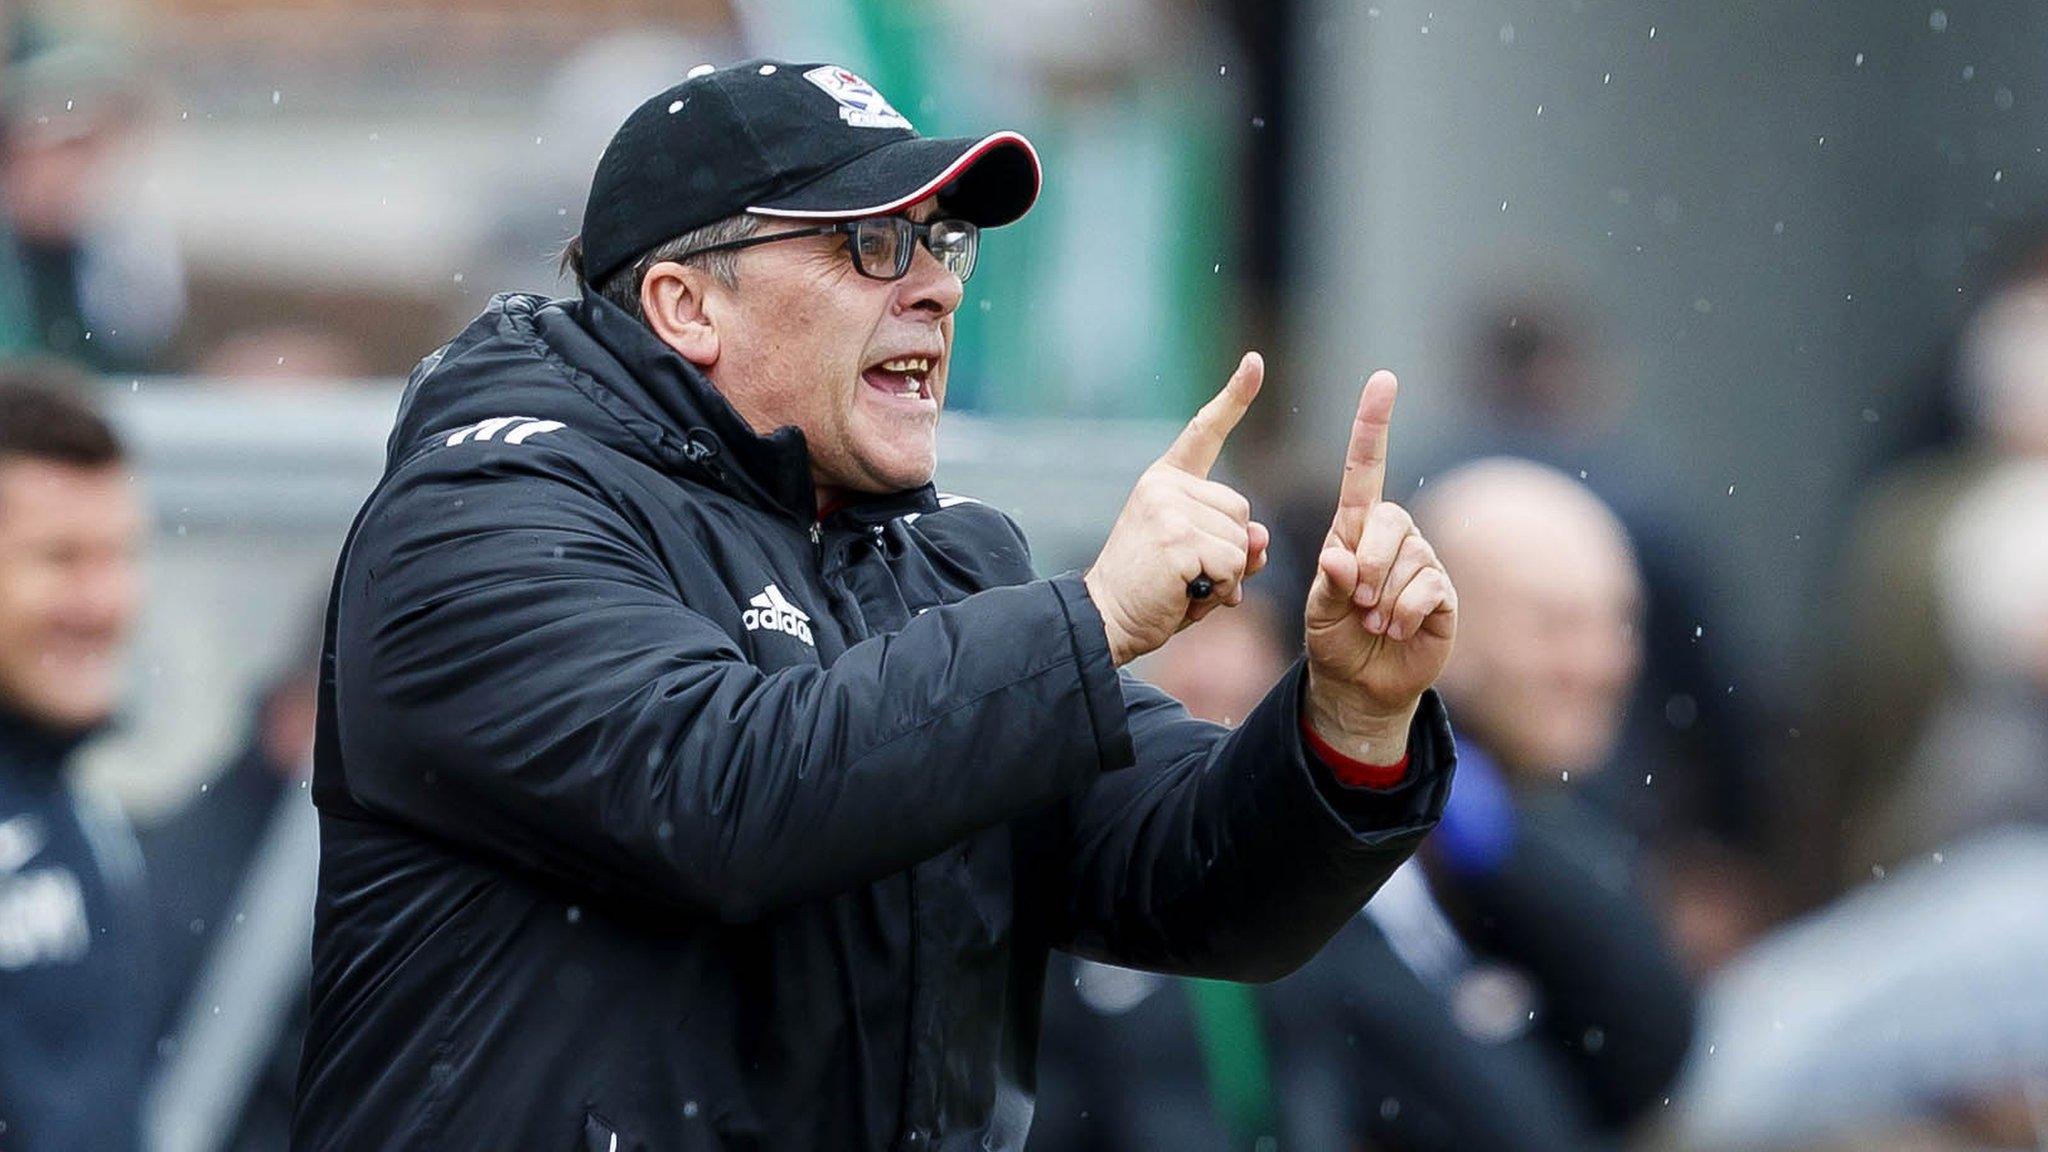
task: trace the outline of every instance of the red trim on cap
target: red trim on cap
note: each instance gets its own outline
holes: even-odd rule
[[[1398,762],[1390,765],[1373,764],[1347,756],[1333,747],[1317,733],[1307,718],[1303,717],[1300,724],[1304,739],[1312,753],[1329,768],[1341,783],[1352,787],[1389,788],[1401,782],[1408,774],[1411,759],[1405,752]]]
[[[979,141],[939,173],[911,193],[882,204],[842,210],[798,210],[751,206],[744,210],[752,214],[785,218],[832,220],[891,214],[912,206],[931,195],[996,147],[1010,145],[1021,147],[1032,163],[1034,175],[1033,199],[1025,204],[1025,212],[1035,203],[1042,180],[1042,167],[1034,147],[1021,134],[1007,130],[992,134]]]

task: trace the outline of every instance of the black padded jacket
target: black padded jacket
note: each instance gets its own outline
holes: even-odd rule
[[[1409,780],[1389,791],[1347,790],[1304,753],[1298,730],[1299,663],[1235,731],[1192,720],[1173,700],[1114,669],[1101,622],[1078,577],[1036,578],[1016,524],[990,507],[921,489],[859,503],[818,521],[802,434],[754,435],[704,377],[609,302],[507,295],[413,373],[390,441],[387,471],[350,530],[330,601],[314,791],[323,826],[311,1010],[293,1141],[297,1149],[1014,1149],[1030,1123],[1041,984],[1050,948],[1161,970],[1254,980],[1276,977],[1305,961],[1411,851],[1442,809],[1454,755],[1447,720],[1431,694],[1411,734]]]

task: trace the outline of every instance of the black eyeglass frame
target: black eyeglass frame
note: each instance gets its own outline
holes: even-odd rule
[[[966,269],[956,274],[963,283],[972,275],[978,255],[979,225],[954,217],[935,217],[922,223],[901,216],[878,215],[730,241],[689,250],[672,258],[678,261],[719,251],[732,251],[785,240],[824,235],[843,234],[849,237],[847,250],[857,272],[868,278],[886,282],[900,280],[908,273],[916,248],[921,246],[950,270],[950,265],[932,249],[930,237],[933,229],[943,225],[958,228],[966,238]],[[893,274],[879,274],[866,266],[855,240],[861,226],[888,222],[900,234],[909,231],[910,244],[899,243]]]

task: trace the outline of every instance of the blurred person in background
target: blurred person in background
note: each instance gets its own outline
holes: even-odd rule
[[[2048,829],[2048,442],[2039,457],[2009,460],[1991,468],[1957,501],[1941,531],[1933,558],[1937,581],[1937,616],[1953,673],[1922,734],[1898,788],[1888,796],[1874,840],[1894,863],[1930,854],[1969,835],[2012,823]]]
[[[1938,710],[1954,691],[1982,694],[1988,645],[1959,646],[1945,629],[1977,610],[1961,603],[1975,593],[2002,605],[2015,588],[1989,589],[1975,572],[1958,588],[1943,543],[1956,521],[1958,505],[1996,469],[2048,461],[2048,277],[2040,270],[2045,246],[2015,261],[2017,276],[2000,284],[1972,315],[1957,348],[1955,394],[1965,438],[1903,461],[1872,482],[1857,510],[1838,566],[1829,671],[1815,700],[1828,736],[1822,772],[1808,772],[1797,818],[1804,842],[1832,847],[1836,884],[1868,878],[1873,867],[1897,859],[1899,826],[1893,817],[1912,770],[1913,749],[1925,747]],[[2019,534],[2028,540],[2042,535],[2037,521]],[[1958,655],[1978,665],[1958,674]],[[2009,691],[2026,677],[2003,676]],[[2022,647],[2016,636],[2009,638],[2008,654]],[[1993,662],[2012,665],[2006,654]]]
[[[1751,743],[1757,724],[1725,689],[1730,681],[1704,626],[1709,593],[1697,574],[1709,568],[1703,543],[1658,498],[1662,479],[1623,434],[1637,389],[1628,363],[1602,340],[1586,306],[1563,289],[1532,286],[1501,296],[1475,311],[1466,371],[1474,392],[1476,419],[1465,429],[1457,460],[1502,455],[1542,462],[1581,480],[1627,528],[1643,592],[1638,648],[1643,658],[1613,755],[1663,765],[1655,787],[1645,788],[1622,772],[1602,773],[1594,781],[1590,796],[1636,830],[1662,843],[1686,839],[1709,840],[1747,853],[1761,850],[1768,797]]]
[[[141,845],[150,874],[164,995],[157,1017],[158,1063],[143,1115],[148,1146],[160,1152],[275,1152],[288,1146],[293,1095],[306,1014],[305,988],[318,860],[318,821],[307,792],[317,712],[319,632],[316,627],[258,697],[240,753],[174,815],[142,830]]]
[[[1138,481],[1088,574],[1038,579],[1016,523],[976,500],[940,497],[931,483],[954,324],[981,231],[1023,216],[1040,186],[1036,153],[1019,134],[926,139],[861,77],[835,65],[760,60],[700,70],[632,112],[600,161],[570,261],[583,291],[570,301],[507,294],[413,373],[389,445],[387,472],[353,526],[330,598],[313,781],[322,839],[310,1023],[293,1142],[307,1150],[453,1142],[475,1147],[642,1147],[1021,1148],[1032,1117],[1039,1001],[1051,949],[1205,977],[1266,979],[1307,959],[1433,827],[1454,767],[1448,719],[1430,690],[1455,634],[1456,590],[1404,509],[1382,499],[1395,378],[1375,372],[1360,394],[1336,506],[1307,602],[1307,648],[1233,731],[1204,721],[1118,669],[1241,596],[1269,541],[1241,495],[1206,477],[1264,379],[1255,353]]]
[[[55,370],[17,366],[0,371],[0,1146],[14,1152],[135,1149],[137,1112],[152,1045],[150,1010],[156,990],[142,860],[125,819],[76,790],[66,770],[77,748],[112,719],[121,700],[123,663],[139,607],[139,555],[147,521],[120,443],[106,421],[83,400],[76,381]]]
[[[2048,1137],[2048,1027],[2048,916],[2042,915],[2042,893],[2048,890],[2048,831],[2037,824],[2011,824],[1967,835],[1770,934],[1714,978],[1702,996],[1698,1034],[1657,1148],[1701,1152],[1982,1152],[1992,1149],[2040,1149]]]
[[[146,98],[134,78],[135,64],[103,45],[42,37],[31,28],[23,33],[21,56],[0,72],[0,330],[13,350],[58,355],[106,372],[158,370],[185,316],[185,287],[182,260],[169,222],[144,196],[133,159]]]
[[[1291,1149],[1368,1147],[1403,1152],[1577,1152],[1616,1147],[1631,1125],[1657,1110],[1688,1049],[1693,998],[1641,881],[1637,844],[1581,791],[1592,771],[1655,774],[1658,763],[1609,764],[1641,663],[1642,584],[1622,523],[1582,484],[1547,466],[1495,457],[1436,476],[1418,503],[1417,517],[1458,579],[1468,621],[1440,685],[1460,724],[1460,770],[1444,819],[1423,849],[1313,962],[1271,989],[1283,1098],[1290,1100]]]

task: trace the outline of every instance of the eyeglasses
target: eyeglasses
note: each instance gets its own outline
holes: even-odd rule
[[[873,280],[894,281],[907,275],[917,244],[922,244],[944,267],[964,283],[972,273],[978,251],[979,226],[956,218],[937,218],[920,223],[901,216],[876,216],[742,239],[690,250],[674,258],[679,260],[716,251],[735,250],[802,237],[839,234],[849,235],[848,251],[857,272]]]

